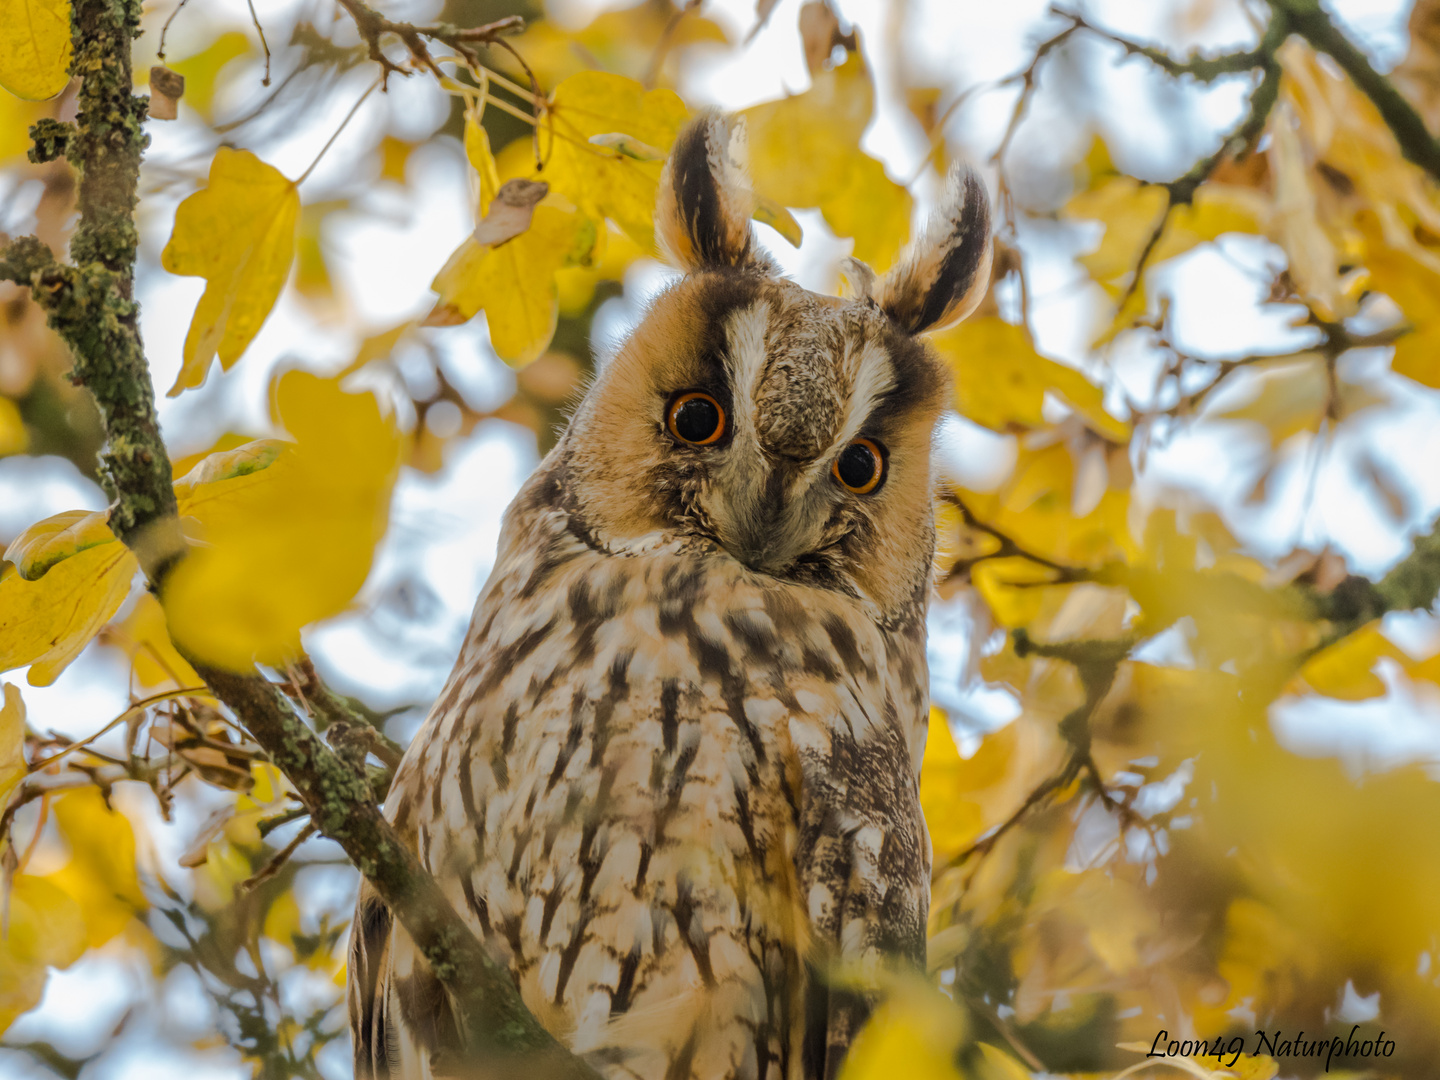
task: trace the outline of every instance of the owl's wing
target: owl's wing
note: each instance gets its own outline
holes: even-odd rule
[[[888,707],[883,722],[857,725],[842,717],[823,724],[812,717],[792,716],[789,727],[801,766],[801,793],[795,866],[811,927],[810,972],[806,993],[802,1062],[805,1080],[834,1080],[847,1052],[874,1006],[876,995],[855,987],[876,986],[883,969],[898,960],[923,968],[930,865],[929,844],[920,810],[918,786],[904,729]]]

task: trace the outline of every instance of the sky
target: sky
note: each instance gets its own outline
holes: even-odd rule
[[[430,477],[407,469],[397,488],[390,531],[355,611],[310,631],[306,644],[327,679],[381,708],[429,701],[447,674],[494,553],[500,513],[537,460],[533,435],[488,421]],[[472,221],[467,177],[459,155],[431,147],[412,163],[413,184],[374,189],[365,196],[365,213],[337,214],[326,237],[350,312],[341,327],[319,324],[302,304],[286,296],[236,369],[159,406],[164,435],[176,455],[203,448],[223,415],[231,429],[265,430],[265,387],[277,364],[332,372],[351,360],[360,339],[430,308],[429,281]],[[1438,402],[1410,393],[1403,414],[1348,422],[1315,483],[1314,508],[1294,534],[1308,463],[1304,446],[1294,445],[1280,474],[1280,497],[1264,512],[1236,511],[1229,520],[1257,554],[1275,557],[1297,543],[1337,547],[1360,573],[1380,572],[1403,553],[1403,531],[1377,511],[1353,462],[1362,454],[1408,466],[1407,526],[1411,531],[1440,509],[1440,470],[1415,469],[1417,460],[1440,461]],[[908,18],[898,27],[881,0],[836,0],[841,14],[859,27],[875,68],[879,112],[864,141],[897,178],[912,175],[927,148],[898,96],[888,43],[899,34],[916,68],[956,83],[996,81],[1025,66],[1051,0],[910,0]],[[1117,160],[1140,176],[1169,177],[1210,148],[1206,139],[1240,115],[1245,87],[1234,81],[1175,96],[1147,63],[1098,64],[1093,84]],[[1275,730],[1298,753],[1337,754],[1357,771],[1440,757],[1440,694],[1414,690],[1391,669],[1381,669],[1393,693],[1359,705],[1290,701],[1276,707]],[[1177,333],[1192,350],[1214,355],[1300,341],[1279,319],[1256,311],[1256,271],[1276,256],[1264,243],[1223,240],[1163,267],[1159,284],[1186,299],[1177,309]],[[160,993],[168,1022],[203,1030],[207,1019],[183,973],[154,990],[141,962],[120,950],[54,975],[42,1006],[16,1024],[9,1039],[56,1038],[74,1053],[96,1040],[136,994]],[[688,65],[683,91],[688,101],[735,109],[806,88],[808,79],[794,26],[799,0],[781,0],[768,28],[737,56]],[[1078,285],[1073,258],[1099,237],[1039,231],[1022,239],[1029,258],[1037,339],[1046,355],[1082,365],[1095,303]],[[367,129],[420,137],[437,125],[448,105],[425,79],[392,80],[390,94],[371,96],[307,182],[306,201],[347,187]],[[1179,435],[1149,458],[1144,485],[1157,495],[1189,490],[1230,508],[1249,481],[1235,431],[1214,425],[1210,432]],[[963,752],[1016,713],[1014,698],[1000,689],[958,685],[969,629],[968,613],[957,603],[937,606],[932,618],[932,687],[956,719]],[[125,708],[123,660],[92,645],[52,688],[23,687],[33,727],[90,731]],[[102,492],[60,459],[0,459],[0,541],[50,513],[105,503]],[[204,282],[154,271],[141,277],[143,332],[160,394],[175,378],[186,327]],[[1244,40],[1247,24],[1221,0],[1212,5],[1222,13],[1189,35],[1153,0],[1097,0],[1082,7],[1092,21],[1132,36],[1218,48]],[[514,381],[477,325],[425,332],[471,404],[503,401]],[[1025,164],[1074,159],[1092,135],[1044,86],[1012,151],[1011,170],[1024,188]],[[153,1058],[154,1031],[140,1024],[95,1075],[204,1078],[244,1075],[215,1055]],[[346,88],[265,151],[268,162],[297,176],[373,78],[364,67],[346,76]],[[1329,5],[1385,68],[1404,54],[1406,0],[1333,0]],[[810,288],[829,289],[848,243],[829,235],[817,213],[801,213],[807,239],[797,252],[764,228],[762,239],[788,273]],[[946,466],[973,486],[995,482],[1013,451],[1010,441],[954,417],[945,424]],[[1014,93],[994,88],[973,95],[946,128],[962,150],[983,164],[1009,117]],[[619,341],[671,272],[649,263],[638,265],[596,319],[597,338]],[[194,125],[156,125],[145,183],[160,187],[167,166],[194,152]],[[194,818],[166,826],[138,795],[125,805],[154,835],[156,860],[172,859],[189,844]],[[141,260],[155,268],[181,191],[164,188],[149,199]],[[1141,350],[1115,358],[1110,402],[1149,386],[1156,357]],[[1440,647],[1433,619],[1395,616],[1385,626],[1402,645],[1422,653]],[[753,21],[753,0],[707,0],[703,11],[741,37]],[[595,0],[551,0],[553,17],[580,26],[606,5]],[[245,0],[204,0],[237,26],[248,27]],[[398,17],[425,18],[439,6],[422,0],[386,7]],[[1385,366],[1383,353],[1347,358],[1356,376]],[[1183,664],[1184,636],[1155,645],[1155,655]],[[289,0],[256,0],[259,17],[280,21]],[[419,708],[399,721],[394,733],[406,737],[422,717]],[[0,1054],[0,1078],[19,1075],[16,1055]],[[172,55],[184,56],[184,16],[172,32]],[[6,216],[23,215],[24,191],[11,191]],[[1065,194],[1043,190],[1045,170],[1037,167],[1036,202]],[[347,1075],[343,1055],[326,1063],[330,1076]],[[239,96],[219,104],[220,115],[244,107]],[[916,189],[922,208],[935,192]],[[345,897],[316,900],[343,909]]]

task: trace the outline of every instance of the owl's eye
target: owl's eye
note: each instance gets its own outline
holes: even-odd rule
[[[725,432],[726,418],[724,409],[714,397],[702,391],[686,391],[675,397],[669,407],[667,419],[668,430],[676,438],[685,443],[698,446],[707,446],[718,442]]]
[[[851,443],[836,459],[832,467],[832,473],[837,481],[848,490],[857,494],[869,494],[876,490],[884,476],[885,464],[883,452],[878,444],[869,439],[861,438]]]

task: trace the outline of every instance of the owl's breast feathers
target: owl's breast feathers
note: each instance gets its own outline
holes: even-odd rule
[[[930,854],[918,800],[917,773],[928,705],[922,620],[884,627],[855,595],[765,577],[718,553],[663,540],[607,552],[544,497],[545,475],[535,476],[508,517],[497,566],[479,601],[463,651],[444,692],[405,758],[389,804],[390,814],[545,1024],[609,1076],[788,1079],[832,1075],[866,1009],[864,996],[827,988],[834,973],[863,976],[896,955],[923,962]],[[365,924],[368,900],[362,899],[351,982],[363,1075],[416,1077],[446,1074],[444,1003],[401,931]]]

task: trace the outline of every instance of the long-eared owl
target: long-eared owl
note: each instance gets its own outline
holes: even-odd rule
[[[983,184],[968,170],[952,173],[939,211],[884,278],[852,263],[853,298],[816,295],[781,277],[750,234],[754,199],[732,154],[728,123],[710,114],[682,131],[662,174],[655,223],[664,250],[684,271],[596,376],[561,437],[506,512],[496,561],[451,677],[399,769],[386,811],[545,1026],[607,1077],[649,1080],[791,1080],[832,1077],[871,1005],[865,988],[887,964],[923,963],[931,854],[917,790],[928,712],[925,622],[934,551],[932,435],[949,390],[943,363],[915,335],[959,320],[976,306],[989,279],[989,213]],[[349,977],[358,1077],[392,1080],[465,1075],[443,993],[401,928],[367,888],[358,905]]]

